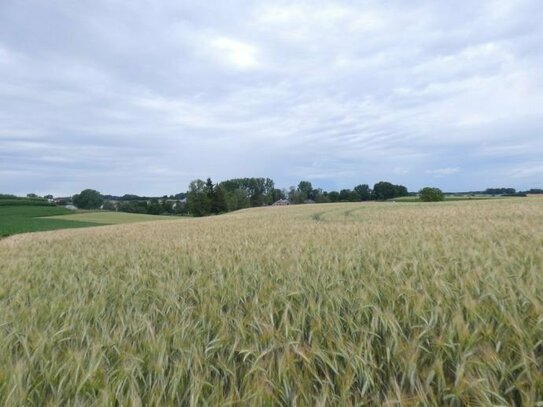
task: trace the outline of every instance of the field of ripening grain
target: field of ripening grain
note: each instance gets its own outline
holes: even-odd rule
[[[543,405],[543,198],[416,204],[382,203],[313,205],[251,209],[221,216],[58,231],[14,236],[0,241],[0,405],[142,405],[292,405],[303,406],[328,405]]]

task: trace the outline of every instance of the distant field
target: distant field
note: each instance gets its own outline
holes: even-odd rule
[[[385,203],[354,203],[255,208],[212,217],[57,231],[13,236],[0,241],[0,405],[57,405],[196,406],[200,405],[287,406],[492,406],[539,406],[543,399],[543,198],[522,198],[405,205]]]
[[[180,219],[177,217],[140,214],[135,214],[120,212],[86,212],[50,217],[54,219],[71,220],[81,222],[89,222],[99,224],[118,224],[140,222],[146,221],[169,220]]]
[[[111,212],[88,212],[74,213],[74,211],[65,208],[52,206],[31,206],[24,202],[22,205],[13,206],[0,205],[0,237],[21,233],[62,229],[90,227],[110,224],[129,223],[167,219],[171,220],[171,217]]]
[[[63,215],[73,213],[73,211],[61,207],[49,206],[31,206],[27,204],[13,206],[6,206],[0,205],[0,236],[6,236],[19,233],[53,230],[58,229],[87,227],[96,225],[95,223],[74,221],[72,220],[64,220],[62,216],[51,217],[55,215]]]

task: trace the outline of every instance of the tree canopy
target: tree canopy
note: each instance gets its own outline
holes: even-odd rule
[[[433,187],[424,187],[426,188],[422,188],[419,192],[419,198],[421,201],[428,202],[432,202],[443,201],[444,199],[444,195],[441,189]]]
[[[401,185],[395,185],[389,182],[382,181],[375,184],[373,190],[372,195],[372,199],[377,200],[386,200],[409,195],[406,187]]]
[[[78,208],[83,209],[96,209],[100,208],[103,203],[103,198],[99,192],[95,190],[91,189],[85,189],[79,194],[73,195],[72,200],[73,204]]]
[[[203,216],[211,213],[211,198],[209,195],[209,188],[203,180],[198,179],[193,181],[189,185],[189,189],[187,193],[187,201],[188,211],[194,216]]]
[[[484,193],[487,194],[496,195],[509,194],[507,195],[513,194],[517,193],[516,192],[515,188],[487,188]]]

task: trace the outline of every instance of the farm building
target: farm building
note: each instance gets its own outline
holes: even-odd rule
[[[273,206],[279,206],[290,205],[290,201],[287,199],[281,199],[273,203]]]

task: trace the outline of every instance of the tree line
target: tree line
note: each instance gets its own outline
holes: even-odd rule
[[[310,181],[301,181],[295,186],[285,189],[276,188],[274,181],[269,178],[235,178],[215,183],[209,177],[206,181],[198,179],[191,182],[186,193],[181,193],[159,197],[146,197],[130,194],[120,196],[104,195],[94,189],[85,189],[80,193],[72,196],[71,201],[78,209],[97,209],[158,215],[180,215],[203,216],[228,212],[246,208],[271,205],[280,200],[293,204],[375,201],[383,201],[416,194],[410,194],[405,186],[383,181],[374,184],[372,189],[368,184],[360,184],[350,189],[342,189],[338,191],[325,191],[320,188],[314,188]],[[488,188],[477,193],[508,196],[524,196],[528,194],[543,194],[543,189],[532,189],[519,193],[513,188]],[[444,194],[439,188],[425,187],[418,192],[418,196],[421,201],[440,201],[444,199]],[[0,194],[0,198],[13,198],[14,195]],[[28,198],[40,198],[35,194],[27,194]],[[43,198],[53,199],[50,194]]]
[[[346,202],[354,202],[374,200],[386,200],[409,195],[407,188],[402,185],[397,185],[383,181],[376,183],[372,189],[366,184],[359,184],[352,189],[343,189],[339,191],[324,191],[319,188],[314,188],[310,181],[300,181],[297,187],[292,187],[288,190],[275,188],[274,181],[269,178],[243,178],[226,180],[215,184],[209,177],[206,181],[199,179],[192,181],[187,192],[187,212],[194,216],[203,216],[228,212],[245,208],[270,205],[279,200],[286,199],[292,204],[311,203]]]
[[[275,187],[274,181],[269,178],[241,178],[226,180],[215,185],[209,177],[206,181],[199,179],[192,181],[187,192],[187,209],[190,214],[194,216],[203,216],[211,214],[217,214],[236,210],[251,207],[270,205],[277,200],[284,197],[283,193]]]
[[[161,198],[150,198],[127,194],[119,197],[108,195],[101,195],[98,191],[91,189],[85,189],[79,194],[75,194],[72,198],[72,202],[78,209],[102,209],[106,210],[133,213],[157,215],[182,215],[187,214],[186,205],[182,204],[180,198],[179,199],[174,196],[164,196]],[[177,196],[185,197],[185,194],[178,194]]]

